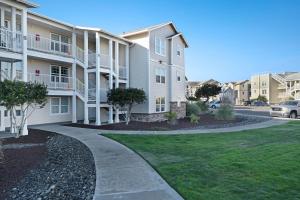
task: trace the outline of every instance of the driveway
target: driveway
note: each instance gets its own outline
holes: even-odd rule
[[[153,168],[144,160],[138,155],[123,145],[100,135],[98,130],[69,127],[58,125],[42,125],[40,126],[34,126],[31,128],[54,132],[75,138],[84,143],[91,151],[95,159],[96,173],[96,186],[94,200],[112,200],[116,199],[121,200],[182,200],[184,199],[165,182]]]

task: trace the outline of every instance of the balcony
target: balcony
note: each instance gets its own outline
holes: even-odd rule
[[[29,73],[28,76],[28,81],[33,82],[41,83],[45,84],[48,88],[48,89],[57,90],[73,90],[72,77],[62,76],[58,76],[46,74],[41,74]]]
[[[77,60],[78,60],[82,63],[84,63],[84,50],[78,47],[77,46],[76,54]]]
[[[110,67],[110,56],[106,54],[100,54],[100,65],[102,68],[106,68],[109,69]],[[95,67],[96,65],[96,53],[90,50],[89,51],[88,55],[89,67]]]
[[[52,54],[64,56],[69,57],[73,56],[72,55],[72,47],[71,43],[66,43],[39,36],[38,34],[34,35],[35,34],[28,34],[28,49],[46,53],[50,53]]]
[[[23,37],[22,33],[18,32],[13,32],[5,28],[0,28],[0,49],[4,49],[5,50],[19,53],[22,52],[23,42]]]
[[[1,68],[0,77],[0,81],[7,80],[13,80],[22,81],[23,79],[23,72],[19,70],[16,70],[16,72],[13,78],[11,74],[12,73],[10,73],[5,70],[2,70]]]

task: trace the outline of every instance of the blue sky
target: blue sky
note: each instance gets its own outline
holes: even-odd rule
[[[36,12],[67,22],[84,26],[99,27],[116,34],[147,26],[169,21],[173,21],[179,30],[183,32],[191,47],[186,50],[186,74],[189,80],[204,80],[212,78],[222,81],[230,81],[248,79],[251,74],[267,72],[300,71],[300,0],[167,0],[62,0],[35,0],[34,2],[40,5]]]

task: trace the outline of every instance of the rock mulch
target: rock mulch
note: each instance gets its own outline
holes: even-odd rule
[[[54,135],[46,142],[45,146],[47,150],[47,156],[37,167],[32,169],[15,185],[7,192],[5,199],[18,199],[22,200],[27,199],[49,200],[72,199],[93,199],[94,191],[95,191],[96,177],[93,155],[86,146],[77,140],[72,138],[60,135]]]
[[[258,118],[254,117],[242,116],[238,115],[232,120],[218,120],[211,114],[204,114],[200,115],[200,119],[198,124],[191,124],[189,118],[178,119],[176,124],[174,125],[169,124],[167,121],[157,122],[149,122],[131,121],[127,126],[124,122],[116,124],[110,124],[98,126],[94,125],[87,125],[78,123],[76,124],[66,124],[66,126],[85,128],[97,129],[106,130],[112,130],[145,131],[159,131],[182,130],[208,129],[224,128],[228,127],[241,126],[245,125],[259,123],[270,119],[264,118]]]

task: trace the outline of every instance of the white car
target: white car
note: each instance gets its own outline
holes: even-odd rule
[[[216,100],[209,103],[209,108],[216,109],[220,107],[221,103],[219,100]]]

